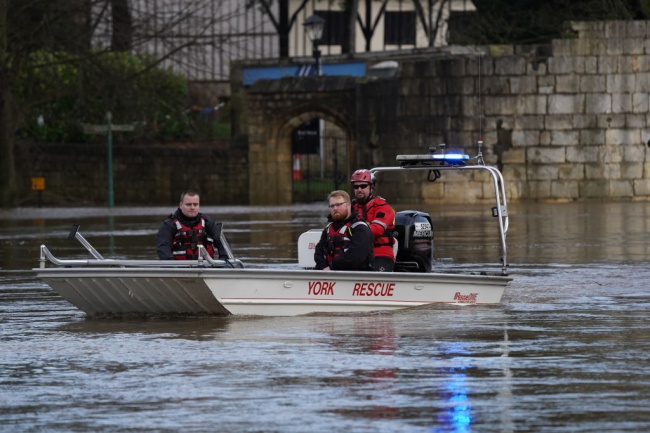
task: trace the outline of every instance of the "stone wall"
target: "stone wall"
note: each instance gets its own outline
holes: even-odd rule
[[[508,200],[568,201],[583,199],[650,200],[650,23],[645,21],[569,23],[575,37],[553,41],[549,46],[452,47],[360,57],[370,65],[389,58],[399,61],[398,74],[393,78],[298,77],[257,83],[250,89],[241,88],[240,77],[233,77],[234,139],[230,142],[187,145],[116,145],[114,152],[115,204],[168,204],[176,201],[179,190],[191,187],[200,189],[212,204],[278,205],[291,202],[292,176],[290,138],[292,129],[315,117],[327,118],[345,133],[351,149],[349,169],[395,164],[396,154],[425,153],[430,146],[445,143],[448,149],[459,149],[474,157],[477,153],[477,143],[482,137],[485,162],[500,167],[506,180]],[[106,150],[104,144],[56,145],[19,144],[16,150],[18,181],[23,203],[35,203],[35,194],[30,189],[31,177],[46,177],[45,205],[106,203]],[[397,174],[379,180],[381,194],[395,203],[446,203],[490,200],[490,179],[479,174],[446,173],[436,183]]]
[[[487,164],[499,166],[505,176],[509,200],[571,201],[581,199],[650,200],[650,115],[650,24],[644,21],[583,23],[569,23],[575,37],[555,41],[546,46],[447,47],[436,49],[362,56],[369,66],[389,58],[400,63],[395,77],[367,77],[356,79],[353,84],[337,88],[331,77],[285,78],[280,81],[266,80],[233,95],[241,100],[239,129],[251,139],[250,167],[257,167],[256,159],[269,163],[268,155],[277,155],[279,164],[274,171],[263,173],[264,182],[274,190],[265,190],[263,196],[254,193],[255,183],[251,184],[251,204],[281,204],[290,200],[291,179],[287,125],[294,127],[314,117],[333,117],[355,147],[350,157],[350,172],[356,168],[395,164],[397,154],[426,153],[429,147],[445,143],[447,148],[460,150],[472,156],[477,156],[479,139],[483,144],[480,150]],[[448,172],[435,182],[398,174],[381,181],[381,193],[396,203],[439,203],[492,201],[490,178],[476,171],[467,176]],[[340,101],[348,101],[338,117],[331,108],[341,106]]]
[[[321,118],[340,128],[348,143],[350,154],[355,154],[356,148],[354,125],[356,80],[351,77],[323,77],[286,78],[260,81],[247,90],[247,127],[249,147],[250,198],[251,204],[266,205],[289,204],[293,201],[291,134],[297,127],[315,118]],[[350,171],[357,160],[352,155],[344,166]]]
[[[521,82],[520,94],[528,98],[529,109],[518,113],[512,125],[512,149],[503,153],[504,174],[519,179],[514,195],[531,199],[626,198],[648,199],[650,195],[649,120],[648,116],[650,84],[650,27],[646,21],[571,23],[576,39],[553,40],[553,54],[545,64],[539,64],[537,70],[527,67],[525,77],[532,83]]]
[[[247,147],[235,148],[224,142],[214,143],[176,143],[164,145],[113,144],[113,167],[114,199],[115,206],[130,205],[168,205],[177,203],[182,190],[191,188],[200,190],[205,203],[211,205],[237,204],[242,205],[248,204],[248,175],[246,170],[248,154]],[[45,189],[41,194],[43,206],[106,205],[108,200],[107,148],[105,143],[81,144],[47,144],[19,143],[15,149],[18,187],[22,206],[37,205],[38,193],[31,190],[31,177],[45,177]]]
[[[361,83],[358,113],[359,148],[366,151],[360,159],[368,166],[393,163],[395,153],[423,153],[430,144],[446,143],[447,147],[461,149],[471,155],[476,155],[478,138],[483,136],[485,161],[500,166],[507,182],[509,199],[567,201],[581,199],[650,199],[650,118],[649,114],[650,72],[650,25],[646,21],[616,22],[570,23],[576,38],[555,40],[550,47],[518,47],[506,46],[478,48],[475,54],[440,55],[400,60],[399,79]],[[403,188],[405,178],[394,188],[391,181],[381,186],[384,195],[404,198],[405,191],[410,191],[407,201],[446,202],[488,199],[481,190],[487,181],[471,176],[460,192],[444,180],[418,188]]]

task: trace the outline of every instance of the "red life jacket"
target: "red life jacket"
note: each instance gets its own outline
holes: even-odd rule
[[[373,224],[383,228],[383,232],[379,236],[373,237],[373,244],[375,257],[379,257],[383,256],[395,259],[393,248],[395,241],[393,234],[395,227],[395,213],[391,206],[381,197],[374,196],[364,204],[358,202],[354,204],[354,208],[358,215],[364,219],[369,225],[374,234]],[[384,214],[380,218],[378,214]]]
[[[340,229],[336,230],[331,222],[327,226],[327,262],[331,264],[334,258],[340,256],[347,247],[351,240],[352,228],[356,227],[359,224],[367,224],[363,221],[358,220],[354,221],[347,221]]]
[[[174,237],[172,245],[172,252],[175,260],[198,260],[198,245],[203,245],[208,252],[210,257],[214,258],[214,240],[207,235],[205,228],[205,222],[204,218],[200,218],[199,222],[193,227],[188,227],[180,222],[178,219],[173,219],[177,231]]]

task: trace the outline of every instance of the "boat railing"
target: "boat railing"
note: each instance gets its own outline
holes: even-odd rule
[[[457,153],[438,154],[431,152],[430,154],[416,155],[398,155],[396,159],[400,166],[382,167],[371,168],[370,172],[375,173],[388,171],[421,170],[429,171],[429,180],[434,181],[440,177],[440,171],[486,171],[491,177],[494,189],[495,203],[491,210],[492,216],[497,218],[498,222],[502,274],[507,276],[507,255],[506,236],[509,225],[504,179],[500,171],[495,167],[484,165],[480,157],[477,165],[468,165],[469,156]]]
[[[201,252],[198,260],[147,260],[113,259],[100,258],[88,259],[59,259],[53,255],[46,245],[40,245],[40,268],[45,268],[48,262],[56,266],[67,267],[143,267],[188,268],[210,267],[223,268],[244,268],[243,263],[237,259],[215,259],[211,258],[203,246],[198,246]]]
[[[228,257],[227,259],[213,259],[203,245],[198,245],[198,260],[141,260],[119,259],[106,259],[80,234],[78,224],[73,224],[68,239],[77,239],[95,259],[60,259],[54,256],[45,244],[40,246],[40,256],[39,258],[40,268],[45,268],[48,262],[57,266],[68,267],[79,266],[96,267],[154,267],[177,268],[211,267],[220,268],[244,268],[243,263],[234,257],[227,241],[222,231],[221,240]]]

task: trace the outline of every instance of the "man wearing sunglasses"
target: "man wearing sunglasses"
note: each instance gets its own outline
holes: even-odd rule
[[[369,227],[364,221],[359,219],[356,213],[352,210],[350,197],[347,192],[340,190],[329,193],[328,200],[330,212],[328,218],[329,222],[323,231],[320,239],[315,248],[314,259],[316,264],[315,269],[320,270],[355,270],[372,271],[374,264],[372,241],[372,234]]]
[[[390,272],[394,271],[395,259],[393,248],[395,242],[393,232],[395,229],[395,213],[391,206],[382,197],[375,195],[375,186],[374,177],[368,169],[359,169],[353,173],[350,180],[355,198],[352,203],[354,211],[365,221],[368,223],[373,235],[373,243],[375,259],[375,270],[382,272]]]

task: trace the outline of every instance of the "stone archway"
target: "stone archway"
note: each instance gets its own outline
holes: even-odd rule
[[[331,190],[344,188],[351,166],[350,160],[355,151],[355,143],[351,136],[350,129],[338,115],[320,107],[314,107],[312,110],[297,114],[293,117],[288,119],[278,132],[278,148],[280,152],[289,152],[292,160],[291,166],[286,167],[292,172],[290,174],[281,169],[280,178],[288,179],[292,186],[292,202],[310,202],[322,200]],[[307,146],[294,135],[297,131],[296,122],[299,127],[307,125],[314,129],[317,136]]]
[[[349,148],[347,164],[347,171],[356,164],[357,144],[354,120],[356,116],[356,83],[352,77],[302,77],[258,81],[248,90],[246,105],[248,122],[250,179],[249,196],[251,205],[276,205],[291,204],[293,200],[292,154],[291,137],[293,131],[304,123],[316,118],[322,118],[344,131]]]

